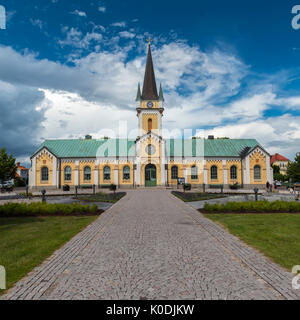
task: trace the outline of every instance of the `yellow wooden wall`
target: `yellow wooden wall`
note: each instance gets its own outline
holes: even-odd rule
[[[226,162],[226,166],[228,175],[228,184],[231,185],[236,184],[234,183],[242,184],[242,168],[241,161],[235,160],[229,160]],[[237,168],[237,179],[231,179],[231,177],[230,170],[232,166],[236,166]]]
[[[253,184],[266,184],[267,182],[266,161],[266,157],[260,152],[257,151],[253,153],[250,158],[250,183]],[[261,179],[259,180],[254,180],[254,168],[257,164],[258,165],[261,167]]]
[[[46,151],[36,158],[36,186],[40,187],[45,186],[52,186],[53,184],[53,157],[49,155]],[[48,168],[49,176],[49,180],[47,181],[42,181],[41,178],[41,171],[43,167],[47,167]]]
[[[208,160],[206,163],[208,180],[208,184],[223,184],[223,165],[222,160]],[[214,179],[213,181],[211,178],[211,167],[212,167],[215,166],[218,168],[218,179],[216,180]]]

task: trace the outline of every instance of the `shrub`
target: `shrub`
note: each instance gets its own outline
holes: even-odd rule
[[[23,197],[28,198],[26,197],[30,198],[33,197],[33,193],[29,192],[28,195],[28,197],[26,193],[26,192],[18,194]]]
[[[230,185],[230,189],[235,190],[237,190],[241,188],[241,185],[237,183],[236,183],[232,185]]]
[[[70,191],[70,186],[68,185],[64,185],[63,187],[63,191],[67,191],[65,192]]]
[[[76,203],[74,204],[50,204],[39,202],[38,202],[28,204],[24,203],[7,203],[1,206],[0,207],[0,217],[14,217],[37,216],[66,215],[79,214],[94,214],[98,212],[98,208],[97,205],[84,205]]]
[[[118,187],[114,184],[111,184],[110,186],[110,190],[115,192],[117,188]]]
[[[26,185],[25,181],[21,178],[20,177],[16,177],[14,180],[14,186],[17,187],[25,187]]]
[[[184,183],[183,188],[185,191],[190,191],[192,186],[190,185],[192,184],[185,184]]]
[[[230,212],[239,213],[300,213],[300,203],[295,201],[296,202],[278,201],[273,202],[265,201],[259,201],[255,202],[229,202],[225,204],[210,204],[206,203],[204,207],[205,211],[211,213],[226,213]]]

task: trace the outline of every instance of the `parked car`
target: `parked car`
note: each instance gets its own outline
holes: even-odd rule
[[[274,182],[274,187],[277,188],[282,186],[281,182],[277,181]]]
[[[1,184],[0,185],[1,192],[12,192],[14,188],[14,183],[11,181],[6,181]]]
[[[296,182],[295,184],[294,182],[294,188],[295,188],[299,189],[300,187],[300,182]]]

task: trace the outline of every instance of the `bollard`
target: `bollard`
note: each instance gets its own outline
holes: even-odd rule
[[[78,186],[75,186],[75,198],[77,198],[78,194]]]
[[[258,199],[258,193],[259,189],[256,187],[254,188],[255,196],[255,200],[257,203]]]
[[[46,195],[45,197],[46,193],[46,190],[44,189],[41,191],[42,195],[42,202],[45,203],[46,203]]]
[[[224,189],[224,185],[221,185],[221,194],[223,194]]]
[[[94,196],[96,192],[95,191],[95,183],[93,186],[93,194]]]
[[[205,193],[205,187],[206,187],[205,183],[203,183],[203,193]]]
[[[26,197],[28,197],[29,193],[29,188],[27,184],[26,186]]]

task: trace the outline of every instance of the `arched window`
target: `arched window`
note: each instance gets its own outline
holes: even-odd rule
[[[231,166],[230,171],[230,176],[231,180],[236,180],[237,178],[237,167],[235,166]]]
[[[148,119],[148,132],[152,131],[152,119]]]
[[[65,166],[64,173],[64,180],[67,181],[71,181],[72,179],[72,172],[71,167],[67,166],[66,168]]]
[[[254,180],[260,180],[261,178],[261,167],[258,165],[257,164],[254,168]]]
[[[41,171],[41,180],[44,181],[48,181],[49,179],[49,171],[47,167],[43,167]]]
[[[104,180],[110,180],[111,178],[111,170],[109,166],[105,166],[103,171],[104,173]]]
[[[217,180],[218,178],[218,168],[216,166],[212,166],[211,169],[211,180]]]
[[[126,165],[123,169],[123,180],[130,180],[130,168],[127,166]]]
[[[88,166],[87,165],[84,169],[84,180],[86,181],[90,181],[91,179],[91,168]]]
[[[173,166],[171,169],[171,179],[177,180],[178,178],[178,168],[177,166]]]
[[[193,180],[197,180],[198,178],[198,170],[197,166],[192,166],[191,171],[191,179]]]

